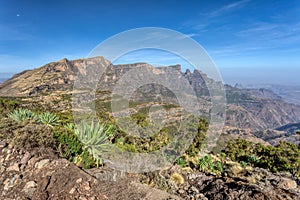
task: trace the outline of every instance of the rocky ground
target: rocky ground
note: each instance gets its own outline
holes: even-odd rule
[[[257,168],[249,168],[245,169],[239,168],[232,164],[232,169],[228,170],[226,176],[219,176],[212,174],[206,174],[199,172],[195,172],[175,166],[168,170],[159,172],[160,181],[157,181],[157,173],[152,173],[152,177],[148,173],[142,179],[140,175],[116,172],[106,167],[97,169],[83,170],[67,160],[59,158],[51,149],[44,148],[40,149],[37,148],[30,151],[19,150],[4,142],[0,142],[0,191],[1,199],[79,199],[83,200],[88,199],[181,199],[197,199],[201,200],[210,199],[253,199],[287,200],[291,199],[296,200],[300,199],[300,181],[288,174],[273,174],[265,170]],[[170,176],[175,173],[182,174],[183,181],[172,181]],[[149,178],[149,182],[156,180],[153,187],[140,183]]]
[[[97,174],[101,173],[103,177],[97,179],[95,175],[78,167],[72,163],[64,159],[59,159],[50,149],[35,149],[31,152],[25,152],[21,150],[17,150],[1,141],[0,150],[0,173],[0,193],[1,199],[34,199],[38,200],[43,199],[78,199],[82,200],[127,199],[165,199],[172,198],[172,195],[160,190],[155,189],[133,181],[133,178],[127,175],[122,176],[112,171],[105,169],[97,170]]]

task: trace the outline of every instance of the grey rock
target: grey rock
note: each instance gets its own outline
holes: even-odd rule
[[[50,160],[49,159],[46,159],[42,160],[38,162],[35,164],[35,168],[40,169],[44,167],[50,163]]]
[[[0,148],[5,148],[8,144],[2,141],[0,141]]]

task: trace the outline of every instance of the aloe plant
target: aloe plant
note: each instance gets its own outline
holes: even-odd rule
[[[52,126],[50,127],[58,125],[60,121],[58,116],[56,114],[48,112],[44,112],[46,113],[40,113],[38,116],[38,118],[39,122],[48,126]]]
[[[73,123],[68,123],[64,125],[65,128],[69,130],[74,130],[75,126],[75,124]]]
[[[27,109],[20,108],[20,109],[15,110],[12,112],[8,114],[8,118],[9,117],[14,120],[18,122],[22,122],[26,120],[34,120],[36,119],[36,115],[31,111]]]
[[[107,148],[109,144],[109,137],[113,134],[114,130],[113,126],[112,125],[108,126],[98,123],[94,124],[93,122],[89,124],[87,123],[83,123],[79,125],[75,128],[74,132],[82,143],[83,144],[83,148],[87,150],[94,159],[97,165],[99,168],[99,164],[103,164],[103,160],[101,155]]]

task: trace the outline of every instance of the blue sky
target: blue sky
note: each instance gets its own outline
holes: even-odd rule
[[[168,0],[152,1],[116,1],[85,1],[71,0],[67,1],[7,0],[0,0],[0,73],[13,73],[41,66],[49,62],[59,60],[65,57],[72,59],[86,57],[93,48],[104,40],[120,32],[139,27],[160,27],[172,29],[183,33],[200,43],[204,47],[216,64],[225,82],[231,83],[240,82],[244,84],[249,83],[268,83],[300,85],[298,77],[300,70],[300,0],[278,1],[243,0],[237,1],[222,0],[208,1],[185,1],[181,0],[175,1]],[[164,54],[151,52],[139,52],[126,57],[122,61],[127,62],[144,61],[162,64],[174,64],[171,59],[163,59]]]

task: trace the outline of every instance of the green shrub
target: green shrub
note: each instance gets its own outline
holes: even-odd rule
[[[9,111],[8,112],[12,110],[17,108],[20,104],[20,102],[16,100],[8,98],[5,98],[1,97],[0,100],[0,109],[1,113],[5,112]]]
[[[137,150],[135,146],[136,145],[125,143],[117,143],[116,146],[125,151],[130,152],[135,152],[133,153],[137,152]]]
[[[194,125],[197,126],[197,132],[194,138],[192,143],[186,151],[186,154],[192,157],[194,156],[198,156],[202,149],[205,142],[206,137],[206,133],[208,129],[209,123],[204,119],[202,118],[198,120],[198,124]]]
[[[176,160],[176,164],[182,167],[187,167],[188,165],[188,164],[184,158],[182,157],[181,157]]]
[[[247,160],[249,161],[247,162],[253,165],[257,164],[259,161],[259,159],[254,155],[250,155]]]
[[[240,162],[240,163],[242,167],[245,167],[249,164],[247,162],[243,161]]]
[[[248,163],[252,165],[252,166],[264,168],[269,170],[272,172],[290,172],[296,176],[300,176],[300,146],[295,145],[287,142],[281,142],[276,146],[265,146],[261,144],[256,144],[239,138],[239,139],[231,141],[226,147],[225,152],[231,160],[236,161],[242,163]]]
[[[95,163],[93,158],[87,151],[83,149],[83,146],[81,142],[78,138],[72,131],[68,130],[65,131],[63,130],[59,131],[56,131],[55,134],[54,134],[59,143],[58,148],[61,157],[65,158],[74,163],[87,169],[95,166]]]
[[[39,122],[48,126],[50,126],[50,127],[59,125],[59,121],[60,122],[59,118],[56,114],[48,112],[43,112],[45,113],[40,113],[38,116],[38,118]]]
[[[34,120],[36,119],[36,115],[31,111],[27,109],[20,108],[20,109],[15,110],[12,112],[8,114],[8,117],[18,122],[22,122],[28,120]]]
[[[214,160],[210,155],[207,155],[199,159],[198,163],[198,167],[200,171],[205,172],[205,173],[212,172],[219,175],[224,171],[223,164],[222,162],[218,160]]]
[[[223,165],[221,161],[216,161],[214,165],[214,169],[219,172],[223,172],[224,170]]]
[[[199,159],[198,166],[200,171],[207,172],[207,171],[211,171],[213,169],[213,165],[212,158],[209,156],[207,155]]]

